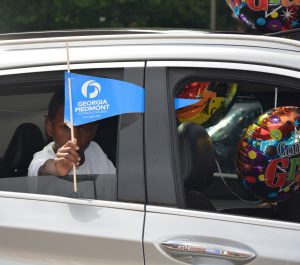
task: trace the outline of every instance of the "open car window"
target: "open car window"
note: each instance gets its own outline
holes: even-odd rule
[[[48,175],[44,176],[27,176],[28,171],[28,167],[35,153],[42,150],[47,144],[51,143],[52,139],[47,134],[45,130],[45,117],[50,99],[54,92],[64,87],[64,71],[58,72],[33,73],[7,76],[0,76],[0,120],[3,129],[1,133],[0,148],[0,191],[5,191],[51,195],[85,199],[108,200],[112,201],[123,200],[121,195],[118,199],[117,192],[118,177],[125,175],[123,162],[119,158],[119,153],[124,154],[125,145],[130,143],[127,138],[124,143],[120,140],[128,130],[136,131],[135,124],[141,123],[142,115],[134,113],[117,115],[101,120],[97,123],[98,128],[92,141],[99,145],[105,155],[112,163],[116,169],[117,174],[77,174],[77,187],[78,191],[74,193],[73,174],[63,177],[52,176]],[[113,68],[111,69],[101,69],[83,70],[77,71],[77,73],[120,80],[124,79],[124,69],[120,68]],[[143,190],[139,191],[142,195]],[[121,194],[123,190],[119,190]]]

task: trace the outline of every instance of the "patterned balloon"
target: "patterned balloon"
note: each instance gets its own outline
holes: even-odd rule
[[[291,106],[285,107],[277,107],[258,117],[254,124],[250,125],[246,130],[240,141],[236,157],[236,161],[237,173],[244,187],[251,191],[257,197],[265,201],[274,202],[285,200],[292,194],[300,191],[300,108]]]
[[[247,25],[252,28],[261,32],[267,33],[278,32],[282,32],[288,30],[295,29],[300,27],[300,0],[225,0],[235,14]]]
[[[179,98],[196,99],[201,99],[198,103],[179,109],[175,112],[180,123],[181,122],[193,122],[204,126],[208,126],[216,124],[226,113],[231,106],[234,100],[237,93],[237,83],[215,82],[208,82],[192,81],[186,84],[185,84],[181,92],[178,96]]]

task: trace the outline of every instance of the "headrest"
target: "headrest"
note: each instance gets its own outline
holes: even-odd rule
[[[34,124],[30,123],[24,123],[19,125],[16,130],[7,148],[3,158],[5,164],[8,170],[9,176],[26,176],[27,174],[28,167],[33,157],[34,153],[41,150],[44,146],[44,139],[40,130],[38,126]]]
[[[212,143],[210,137],[205,129],[201,126],[195,123],[187,122],[179,125],[178,129],[180,153],[181,157],[182,175],[184,179],[185,188],[187,189],[200,191],[204,188],[209,184],[215,170],[215,150]]]

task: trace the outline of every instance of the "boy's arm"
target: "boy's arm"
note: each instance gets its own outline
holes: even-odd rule
[[[54,163],[54,159],[48,159],[39,169],[38,171],[38,175],[57,175],[57,173]]]

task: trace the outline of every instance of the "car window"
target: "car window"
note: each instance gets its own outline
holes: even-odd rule
[[[119,176],[126,176],[122,159],[119,155],[124,153],[122,139],[127,143],[130,137],[124,131],[132,131],[133,137],[136,132],[138,123],[141,123],[142,115],[134,113],[118,115],[98,121],[94,136],[88,148],[95,145],[99,145],[104,154],[102,158],[110,162],[106,164],[110,168],[115,167],[117,173],[93,174],[77,174],[77,186],[78,192],[74,192],[73,178],[72,174],[65,177],[49,176],[37,176],[27,175],[29,165],[35,153],[52,144],[53,139],[48,135],[45,129],[45,118],[51,97],[56,91],[64,88],[64,71],[57,72],[47,72],[23,74],[0,77],[0,120],[2,127],[0,146],[0,190],[18,192],[52,195],[84,199],[117,200],[123,200],[122,196],[118,196],[118,189],[117,185]],[[121,68],[115,69],[96,69],[73,71],[81,74],[123,80],[128,71]],[[100,157],[92,157],[97,164]]]
[[[299,201],[298,163],[293,166],[297,169],[292,169],[293,159],[297,161],[298,149],[298,123],[300,119],[298,115],[300,104],[297,99],[300,95],[300,91],[294,88],[271,82],[269,84],[252,81],[233,80],[206,78],[197,75],[183,78],[174,85],[174,99],[197,99],[199,102],[175,110],[176,119],[181,173],[187,209],[192,209],[280,220],[300,222],[299,210],[296,206]],[[281,150],[282,155],[277,155],[276,150]]]

